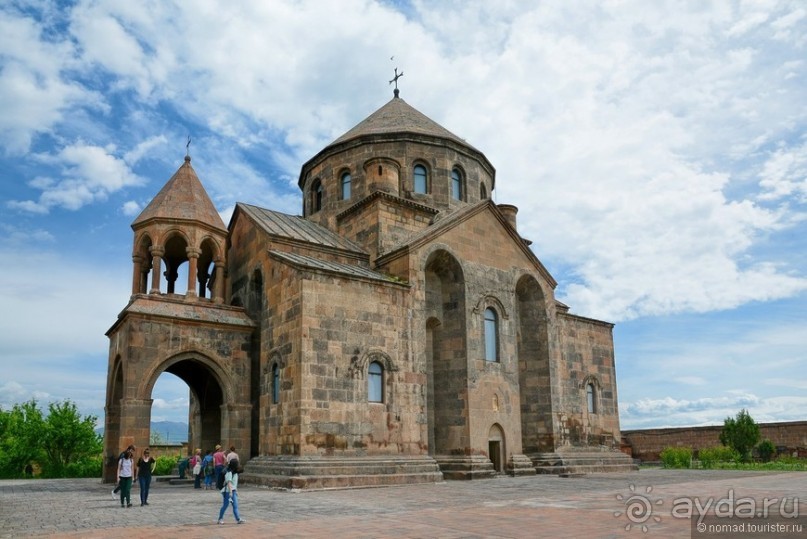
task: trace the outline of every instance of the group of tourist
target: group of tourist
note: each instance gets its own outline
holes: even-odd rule
[[[222,493],[222,504],[217,522],[223,524],[223,518],[228,506],[232,505],[234,518],[239,525],[245,522],[239,515],[237,490],[239,474],[243,472],[234,446],[230,446],[229,451],[225,452],[220,445],[216,445],[214,450],[208,450],[205,456],[201,456],[201,448],[196,450],[189,463],[194,475],[194,489],[201,489],[201,479],[204,478],[204,489],[209,490],[216,488]],[[134,481],[139,481],[141,506],[148,506],[149,489],[156,462],[150,455],[150,449],[146,448],[135,465],[134,460],[136,447],[133,443],[119,455],[117,469],[117,482],[112,494],[115,500],[119,492],[121,507],[131,508],[131,489]]]

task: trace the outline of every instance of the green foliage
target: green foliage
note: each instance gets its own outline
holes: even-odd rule
[[[154,475],[171,475],[175,466],[177,465],[179,458],[177,457],[165,456],[161,456],[156,458],[156,464],[155,468],[153,472]]]
[[[153,429],[150,433],[150,445],[162,445],[164,442],[163,438],[160,434],[160,433]]]
[[[698,451],[698,458],[702,468],[714,468],[718,463],[731,462],[737,462],[739,459],[739,455],[733,448],[722,446],[716,446],[718,447],[703,448]]]
[[[691,466],[692,454],[692,449],[688,447],[667,447],[661,452],[660,457],[665,468],[688,468]]]
[[[44,417],[36,401],[32,400],[22,404],[15,404],[10,411],[0,410],[0,477],[7,478],[24,477],[25,468],[30,465],[39,469],[43,477],[101,477],[100,461],[102,450],[102,439],[94,431],[96,419],[93,415],[81,418],[75,405],[69,401],[48,404],[48,417]],[[96,468],[93,458],[99,462]]]
[[[740,455],[742,462],[749,462],[752,448],[759,442],[760,436],[759,427],[744,408],[734,418],[726,418],[720,436],[720,440],[721,444],[735,449]]]
[[[757,449],[761,459],[764,462],[769,462],[774,454],[776,450],[776,448],[772,441],[768,439],[764,439],[757,447]]]
[[[27,466],[44,461],[44,449],[39,442],[40,436],[44,429],[44,420],[35,400],[29,402],[15,405],[8,412],[0,408],[0,478],[16,478],[23,477]]]

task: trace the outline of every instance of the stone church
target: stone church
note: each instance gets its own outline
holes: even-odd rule
[[[114,481],[116,455],[129,444],[148,445],[153,387],[161,373],[172,373],[189,385],[189,447],[236,446],[245,466],[243,482],[289,488],[320,488],[394,484],[526,474],[630,468],[630,458],[618,451],[620,440],[612,324],[576,315],[554,297],[556,282],[517,230],[517,207],[492,202],[496,170],[481,151],[407,104],[395,89],[395,97],[302,165],[299,178],[303,215],[291,215],[240,202],[225,226],[188,158],[131,225],[134,232],[131,299],[107,333],[110,340],[105,423],[105,480]]]

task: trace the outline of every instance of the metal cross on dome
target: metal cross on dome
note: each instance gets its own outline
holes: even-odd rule
[[[404,75],[403,71],[399,74],[396,67],[394,70],[395,75],[393,79],[389,81],[390,84],[395,83],[394,96],[398,97],[399,93],[398,84],[397,86],[398,79]]]

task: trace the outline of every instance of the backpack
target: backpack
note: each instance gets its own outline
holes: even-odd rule
[[[218,475],[216,481],[216,490],[220,490],[224,488],[226,471],[223,468],[220,473]]]
[[[212,460],[210,460],[205,464],[204,468],[204,472],[206,476],[212,476],[214,472],[214,466]]]

